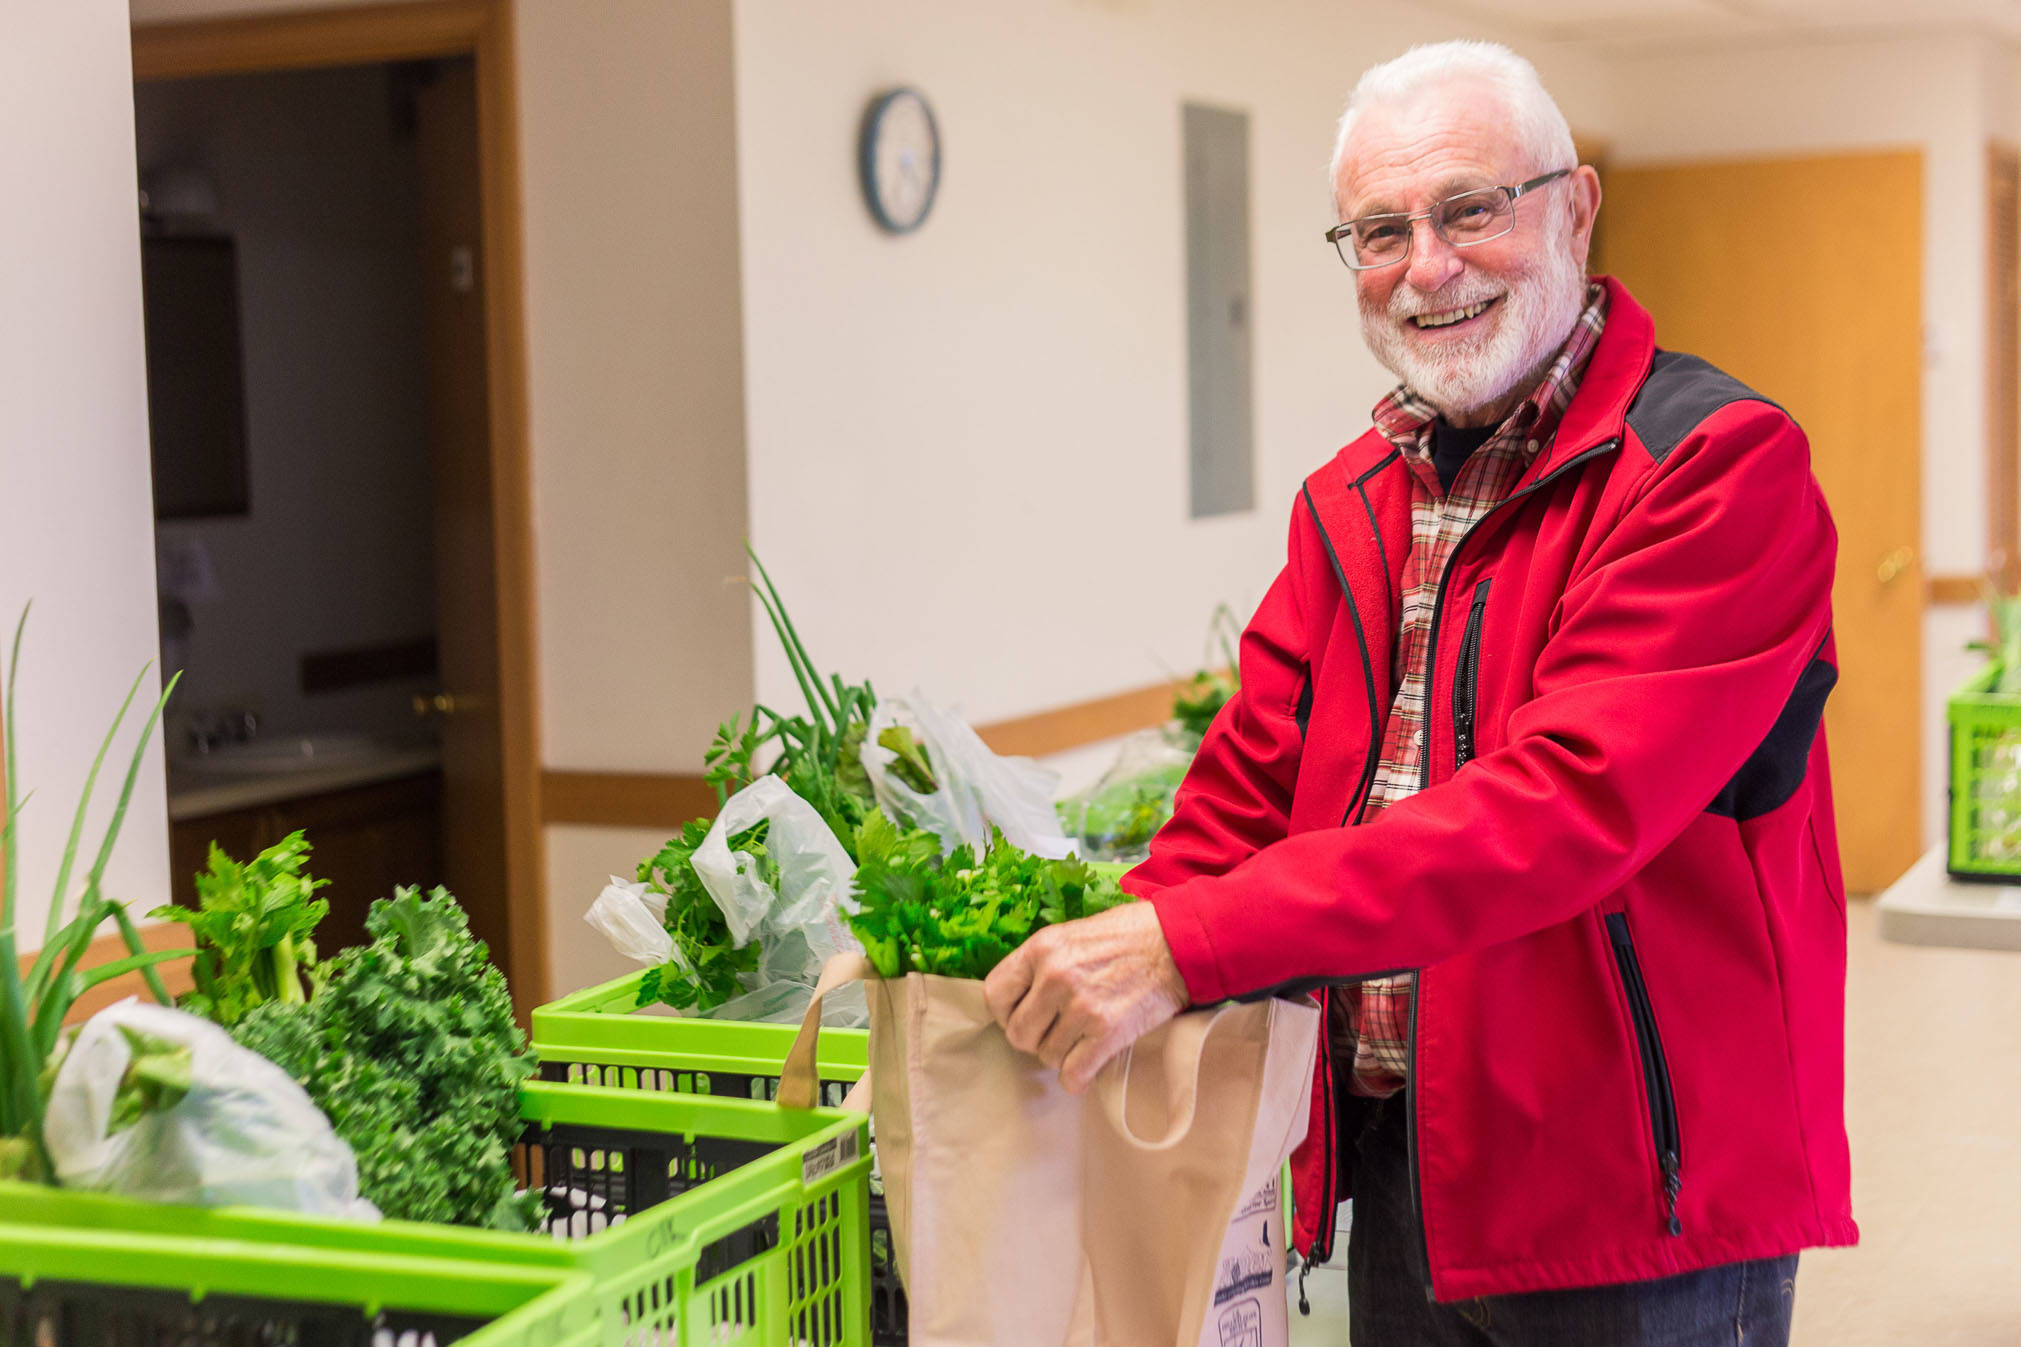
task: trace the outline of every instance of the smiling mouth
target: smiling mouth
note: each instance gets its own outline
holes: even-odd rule
[[[1410,324],[1419,331],[1451,328],[1474,320],[1500,300],[1498,296],[1465,307],[1429,314],[1412,315],[1409,320]]]

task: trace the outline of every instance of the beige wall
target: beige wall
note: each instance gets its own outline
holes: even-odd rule
[[[130,58],[125,7],[116,0],[73,0],[61,5],[11,6],[0,46],[0,180],[13,185],[0,218],[0,492],[0,640],[10,640],[23,605],[33,598],[18,690],[17,788],[35,797],[22,811],[18,850],[22,906],[12,915],[22,949],[38,949],[70,819],[93,756],[136,674],[156,656],[152,514],[145,398]],[[149,752],[104,889],[141,911],[166,900],[167,839],[164,777],[159,746]],[[112,810],[144,705],[114,748],[87,836],[86,866]],[[158,683],[135,699],[151,704]]]
[[[1306,0],[1246,8],[1198,0],[1120,6],[1065,2],[953,6],[919,0],[844,5],[740,3],[736,43],[753,535],[818,661],[891,692],[917,684],[984,721],[1143,685],[1199,664],[1211,610],[1225,600],[1247,615],[1281,564],[1289,507],[1300,479],[1367,426],[1369,408],[1389,383],[1359,342],[1350,277],[1320,237],[1333,221],[1325,174],[1340,106],[1361,67],[1461,27],[1408,6],[1374,10]],[[1250,114],[1257,507],[1248,513],[1193,522],[1188,515],[1181,105],[1195,99]],[[894,239],[872,225],[855,178],[855,134],[868,99],[900,82],[918,86],[936,108],[946,158],[934,213],[916,234]],[[1599,62],[1526,42],[1577,124],[1609,125],[1613,87]],[[797,704],[789,669],[768,636],[759,637],[757,686],[764,697]]]
[[[2021,126],[2021,88],[2013,59],[1998,43],[1953,35],[1650,56],[1619,61],[1614,69],[1623,91],[1612,145],[1618,163],[1909,146],[1923,151],[1925,168],[1923,273],[1925,329],[1922,561],[1928,573],[1978,574],[1985,554],[1986,263],[1984,146],[1991,135],[2013,140]],[[1929,844],[1944,835],[1948,761],[1943,702],[1977,664],[1962,648],[1983,622],[1976,608],[1930,608],[1924,634],[1923,838]]]

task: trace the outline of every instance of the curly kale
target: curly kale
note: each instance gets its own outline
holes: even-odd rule
[[[725,915],[692,866],[692,857],[710,831],[710,820],[691,820],[656,854],[640,864],[636,879],[668,898],[662,922],[674,942],[675,958],[657,968],[648,970],[641,979],[637,1005],[663,1003],[680,1009],[711,1010],[744,990],[737,975],[755,971],[761,950],[755,941],[736,949]],[[760,878],[776,890],[781,876],[764,843],[769,824],[763,821],[726,839],[730,848],[754,857]]]
[[[1086,917],[1128,901],[1115,882],[1075,857],[1052,861],[1021,851],[993,830],[992,846],[979,859],[968,846],[957,847],[943,862],[935,834],[917,829],[901,832],[881,815],[872,815],[857,831],[858,866],[854,887],[861,906],[848,920],[880,977],[891,978],[913,972],[982,979],[1027,938],[1044,927]]]
[[[318,989],[306,1005],[272,1000],[252,1010],[233,1032],[239,1042],[273,1060],[301,1084],[358,1157],[361,1193],[389,1217],[523,1230],[533,1228],[538,1196],[517,1194],[510,1161],[520,1131],[519,1088],[534,1068],[514,1017],[506,983],[451,894],[438,886],[425,898],[410,887],[373,903],[365,921],[370,943],[345,950],[319,968]]]

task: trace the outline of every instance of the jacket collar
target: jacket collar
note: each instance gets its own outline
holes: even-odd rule
[[[1597,277],[1609,290],[1609,305],[1606,325],[1578,392],[1566,410],[1556,435],[1527,475],[1534,479],[1610,440],[1619,441],[1624,433],[1626,411],[1651,370],[1655,348],[1653,319],[1615,277]]]
[[[1518,487],[1605,443],[1623,437],[1627,409],[1650,371],[1655,350],[1653,320],[1616,277],[1602,276],[1594,278],[1608,289],[1608,318],[1574,399],[1566,409],[1552,440],[1530,465]],[[1400,476],[1408,474],[1390,441],[1373,428],[1344,449],[1334,462],[1353,480],[1374,486],[1370,471],[1395,466]]]

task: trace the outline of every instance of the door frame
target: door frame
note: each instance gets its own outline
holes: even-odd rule
[[[516,72],[511,0],[409,0],[389,3],[279,14],[137,24],[131,30],[134,81],[261,72],[463,56],[473,59],[477,94],[489,442],[493,487],[493,558],[498,606],[498,654],[509,942],[507,974],[520,1014],[548,999],[539,754],[531,473],[526,412],[525,294]]]

